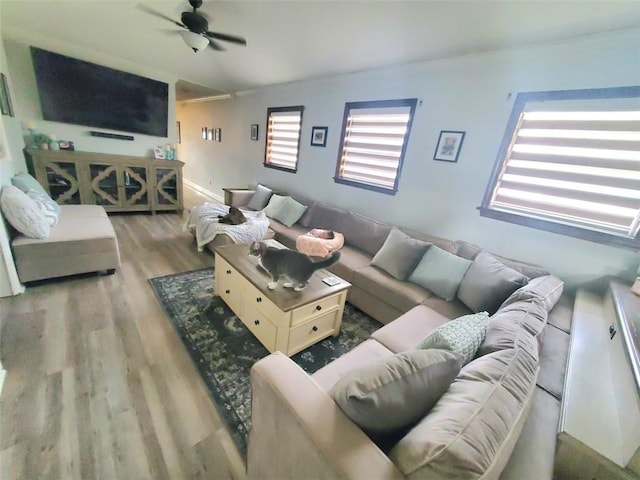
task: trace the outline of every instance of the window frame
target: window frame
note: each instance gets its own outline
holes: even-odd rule
[[[267,107],[267,116],[265,136],[265,151],[263,161],[263,167],[270,168],[291,173],[297,173],[298,165],[300,158],[300,147],[302,135],[302,126],[304,106],[300,105],[295,106],[275,107]],[[270,163],[267,161],[267,157],[270,134],[269,125],[270,118],[272,113],[276,113],[279,112],[300,112],[300,117],[299,132],[297,142],[296,160],[294,168],[290,168],[280,165]]]
[[[338,154],[337,159],[335,173],[333,178],[335,183],[342,184],[390,195],[394,195],[397,193],[407,147],[408,145],[418,99],[416,98],[406,98],[404,99],[371,101],[349,102],[345,103]],[[348,121],[351,110],[377,108],[393,108],[396,107],[410,107],[409,117],[401,151],[398,161],[398,166],[393,187],[389,188],[374,185],[343,178],[339,175],[341,168],[341,164]]]
[[[633,98],[640,97],[640,86],[616,87],[573,90],[522,92],[517,94],[511,114],[506,126],[504,135],[482,201],[481,205],[478,209],[481,216],[550,232],[607,245],[635,249],[640,248],[640,232],[636,233],[635,238],[625,237],[574,225],[569,225],[540,218],[536,218],[516,213],[496,209],[490,205],[505,163],[508,159],[509,148],[515,135],[517,135],[520,116],[525,110],[527,104],[532,102],[578,100],[601,100],[621,98]]]

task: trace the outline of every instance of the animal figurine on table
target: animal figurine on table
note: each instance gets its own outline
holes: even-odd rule
[[[239,225],[245,223],[247,220],[244,214],[237,207],[231,206],[228,213],[224,216],[220,215],[218,216],[219,220],[218,219],[219,223],[227,224],[232,225]]]
[[[320,269],[329,267],[337,262],[341,256],[339,251],[334,252],[327,258],[319,261],[315,261],[310,257],[300,252],[288,249],[281,249],[269,246],[263,242],[253,242],[250,247],[249,254],[258,257],[261,265],[271,276],[271,281],[267,284],[268,288],[272,290],[276,288],[280,279],[283,278],[287,280],[283,284],[283,287],[292,288],[296,291],[302,291],[307,285],[314,272]]]

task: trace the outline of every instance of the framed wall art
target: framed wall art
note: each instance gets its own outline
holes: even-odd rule
[[[214,140],[217,142],[221,142],[221,128],[216,128],[214,131]]]
[[[256,141],[259,139],[259,125],[257,124],[252,124],[251,127],[251,140]]]
[[[465,132],[459,131],[441,131],[433,159],[438,161],[457,162],[461,147],[465,136]]]
[[[11,101],[10,94],[6,77],[4,73],[0,73],[0,110],[3,115],[14,116],[12,103]]]
[[[312,126],[311,141],[311,146],[326,147],[327,135],[328,131],[328,127],[324,126]]]

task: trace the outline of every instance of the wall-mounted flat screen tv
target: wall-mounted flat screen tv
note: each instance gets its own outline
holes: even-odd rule
[[[168,84],[40,49],[31,46],[31,52],[42,112],[44,120],[164,137],[168,135]]]

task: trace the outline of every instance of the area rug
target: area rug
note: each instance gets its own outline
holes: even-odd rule
[[[250,381],[249,372],[252,364],[270,354],[213,291],[214,273],[212,267],[199,270],[150,279],[150,284],[176,329],[198,369],[241,454],[246,456],[247,434],[250,427],[251,415]],[[290,358],[310,374],[337,358],[368,338],[381,324],[351,305],[346,303],[340,334],[336,337],[329,337]]]

